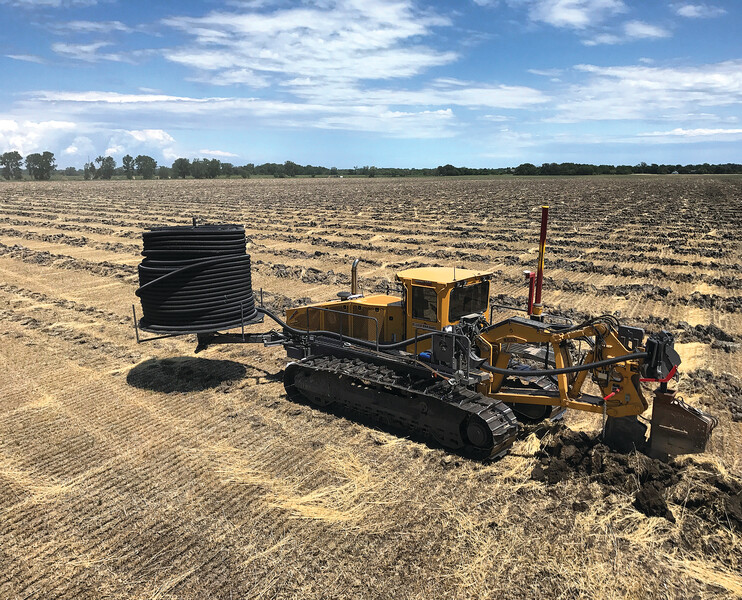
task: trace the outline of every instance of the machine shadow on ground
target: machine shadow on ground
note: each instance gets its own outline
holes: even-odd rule
[[[247,370],[243,364],[229,360],[218,360],[195,357],[172,357],[163,359],[149,359],[133,367],[127,375],[126,381],[130,385],[137,388],[164,393],[183,392],[195,392],[215,388],[225,382],[240,380],[245,377]]]

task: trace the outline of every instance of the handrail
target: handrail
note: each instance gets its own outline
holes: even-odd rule
[[[320,307],[310,306],[305,307],[306,315],[306,330],[307,334],[311,333],[309,326],[309,309],[333,313],[343,316],[350,317],[356,317],[371,320],[375,323],[375,339],[376,351],[379,352],[379,338],[380,336],[379,323],[377,318],[366,315],[356,314],[349,312]],[[343,333],[343,318],[340,321],[340,341],[343,342],[345,337]],[[353,339],[352,336],[348,335],[348,339]]]

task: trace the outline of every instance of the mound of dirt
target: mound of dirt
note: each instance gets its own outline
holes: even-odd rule
[[[624,454],[613,451],[600,441],[600,437],[573,431],[559,423],[544,437],[538,454],[539,464],[532,469],[531,478],[552,485],[572,477],[585,477],[600,484],[606,495],[616,491],[634,495],[633,507],[648,516],[659,516],[675,523],[674,510],[690,510],[700,519],[710,525],[720,524],[742,532],[742,482],[730,476],[723,476],[713,464],[671,460],[668,464],[636,452]]]
[[[679,391],[690,394],[699,395],[712,406],[730,411],[733,421],[742,422],[742,380],[728,373],[715,374],[706,369],[698,369],[685,373],[678,386]]]

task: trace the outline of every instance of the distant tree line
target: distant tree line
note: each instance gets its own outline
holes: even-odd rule
[[[146,155],[132,156],[128,154],[123,157],[120,167],[112,156],[100,156],[89,162],[80,170],[73,167],[57,170],[54,154],[48,151],[30,154],[24,159],[18,151],[9,151],[0,155],[0,173],[5,180],[22,180],[25,171],[30,178],[36,180],[49,180],[54,173],[70,177],[82,177],[86,180],[109,180],[115,177],[154,179],[184,178],[207,179],[238,177],[248,178],[253,176],[282,178],[289,177],[397,177],[498,175],[533,176],[625,175],[636,174],[742,174],[742,165],[733,163],[719,164],[649,164],[642,162],[636,165],[599,165],[575,163],[544,163],[540,166],[528,163],[506,168],[480,168],[458,167],[449,164],[432,168],[382,168],[374,166],[344,168],[303,165],[292,162],[236,165],[216,159],[202,158],[176,158],[171,167],[159,166],[154,158]]]
[[[742,173],[742,165],[733,163],[719,164],[691,164],[687,165],[673,164],[649,164],[642,162],[636,165],[600,165],[573,163],[545,163],[540,166],[536,166],[530,163],[524,163],[513,169],[507,169],[506,172],[516,175],[533,176],[554,176],[565,175],[569,176],[590,175],[615,175],[648,174],[733,174]]]

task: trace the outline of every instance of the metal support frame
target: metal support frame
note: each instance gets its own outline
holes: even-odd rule
[[[198,332],[194,331],[169,333],[145,338],[141,336],[138,324],[138,318],[135,305],[132,305],[133,322],[136,340],[137,344],[158,340],[183,336],[188,335],[208,335],[213,332]],[[242,302],[240,307],[241,317],[240,322],[241,332],[241,337],[249,343],[247,339],[251,334],[245,334],[244,328],[246,324],[251,325],[263,322],[263,315],[259,314],[259,318],[246,322],[244,318],[244,307]],[[216,330],[213,334],[217,334]]]
[[[440,331],[436,331],[432,334],[452,336],[455,339],[462,338],[466,341],[465,374],[467,381],[470,379],[470,363],[469,358],[471,354],[471,341],[468,336],[461,333]],[[428,330],[422,329],[418,327],[413,328],[415,332],[414,343],[414,355],[417,360],[419,356],[418,349],[418,336],[420,331],[424,331],[426,333],[432,333]],[[432,338],[431,340],[431,354],[432,352]],[[461,367],[459,363],[459,371]],[[453,364],[451,368],[453,369]]]

